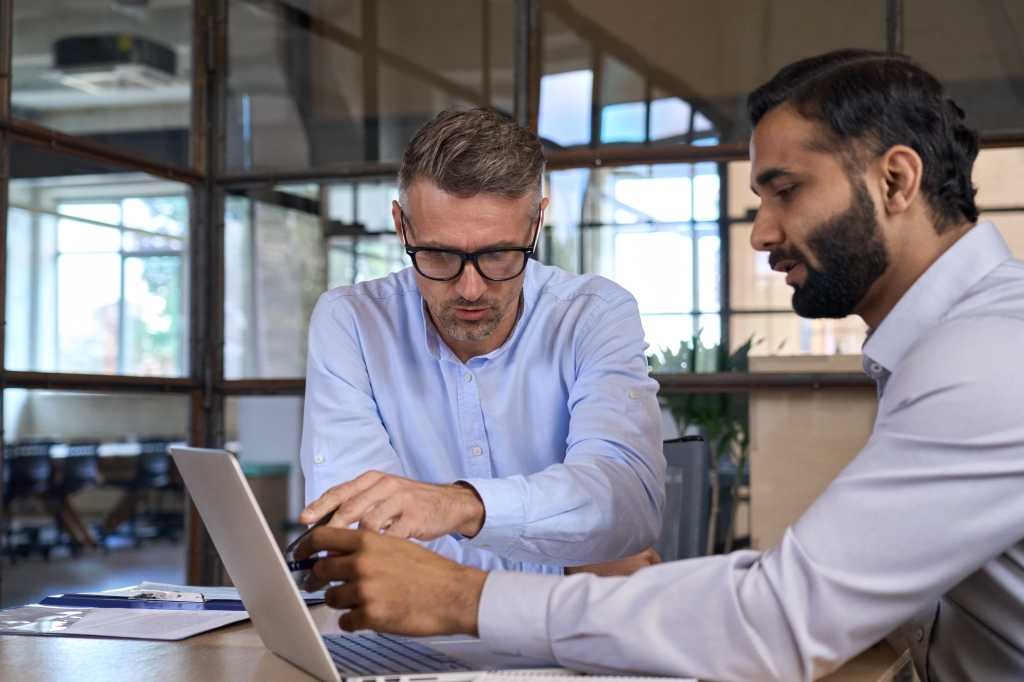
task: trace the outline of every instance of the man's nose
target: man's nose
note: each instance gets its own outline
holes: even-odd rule
[[[769,251],[783,243],[785,239],[784,233],[777,219],[772,215],[771,211],[766,211],[763,206],[757,212],[752,228],[750,239],[752,247],[758,251]]]
[[[466,300],[473,301],[477,300],[487,290],[487,282],[481,275],[473,261],[467,261],[463,271],[456,282],[456,291],[460,297]]]

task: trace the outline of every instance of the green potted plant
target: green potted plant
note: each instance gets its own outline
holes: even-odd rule
[[[662,395],[660,400],[673,417],[680,433],[699,431],[708,442],[712,456],[709,471],[711,494],[706,550],[709,555],[716,550],[716,538],[723,535],[722,550],[727,552],[732,549],[737,492],[747,470],[749,443],[749,426],[748,397],[746,393],[723,392]],[[648,360],[653,373],[684,372],[746,372],[750,349],[757,343],[752,337],[731,353],[724,344],[704,345],[699,331],[692,338],[682,341],[676,351],[663,347],[658,354],[649,355]],[[731,462],[736,472],[726,490],[722,490],[719,473],[722,464],[727,461]],[[730,511],[719,533],[719,515],[724,506]]]

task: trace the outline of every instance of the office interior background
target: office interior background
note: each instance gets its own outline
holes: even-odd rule
[[[701,430],[711,445],[710,552],[747,544],[766,548],[867,439],[875,388],[858,370],[865,327],[859,319],[803,321],[790,311],[790,290],[747,241],[758,202],[748,187],[746,94],[789,61],[844,46],[905,52],[941,78],[983,137],[975,175],[982,218],[994,220],[1019,258],[1024,248],[1024,2],[999,0],[280,0],[0,0],[0,256],[4,494],[0,604],[7,606],[69,588],[71,578],[115,587],[143,578],[209,584],[225,577],[201,523],[159,457],[170,442],[229,448],[239,454],[276,532],[286,534],[302,503],[298,456],[308,315],[322,290],[386,275],[408,265],[389,219],[401,151],[417,127],[442,108],[492,105],[536,130],[547,145],[549,208],[540,238],[540,259],[574,272],[608,276],[636,295],[664,405],[666,434]]]

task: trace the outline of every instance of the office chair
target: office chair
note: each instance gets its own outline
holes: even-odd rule
[[[663,442],[663,450],[666,460],[666,496],[661,535],[655,547],[663,562],[701,556],[706,553],[708,524],[710,512],[710,494],[709,475],[711,455],[708,445],[701,436],[685,436]]]
[[[57,543],[69,547],[73,555],[78,556],[84,544],[94,546],[95,544],[90,531],[72,505],[70,499],[71,495],[86,488],[100,485],[100,479],[98,455],[99,443],[68,443],[66,454],[60,461],[60,466],[55,468],[55,474],[50,494],[55,506],[55,520],[58,531]]]
[[[155,439],[140,441],[135,477],[125,486],[131,501],[129,524],[132,541],[137,548],[146,539],[166,539],[175,543],[183,531],[185,514],[181,508],[164,509],[163,498],[166,493],[180,493],[181,486],[167,448],[177,439]],[[139,522],[145,520],[145,530],[141,529]],[[140,509],[146,501],[146,509]]]
[[[54,544],[41,542],[41,534],[48,524],[26,524],[23,518],[16,523],[13,513],[13,504],[20,499],[45,505],[51,482],[52,464],[49,453],[52,442],[24,442],[5,446],[3,503],[4,517],[4,552],[13,564],[17,557],[26,557],[33,551],[38,551],[44,559],[48,559]]]

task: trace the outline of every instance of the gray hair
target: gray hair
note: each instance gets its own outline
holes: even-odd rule
[[[467,110],[444,110],[418,130],[404,152],[399,175],[400,203],[407,207],[407,191],[417,179],[426,179],[448,194],[463,198],[484,194],[492,194],[516,200],[532,192],[536,195],[535,206],[539,207],[545,163],[541,142],[533,132],[519,125],[509,116],[490,108],[475,108]]]

